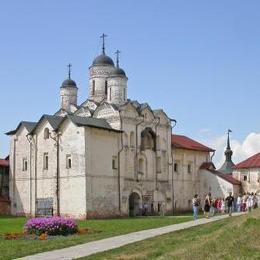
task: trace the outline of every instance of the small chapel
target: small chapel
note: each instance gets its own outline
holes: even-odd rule
[[[118,50],[116,62],[106,54],[105,43],[105,36],[103,33],[101,54],[94,59],[89,68],[89,95],[85,102],[78,104],[77,99],[78,86],[71,76],[70,64],[67,79],[62,82],[60,89],[60,109],[51,115],[44,114],[37,122],[21,121],[15,129],[7,133],[11,139],[9,163],[10,167],[10,182],[9,193],[11,204],[11,214],[16,215],[28,215],[32,216],[53,215],[71,216],[77,218],[101,218],[121,216],[140,216],[145,208],[146,214],[158,214],[163,211],[167,214],[191,210],[191,198],[198,192],[202,198],[209,191],[217,191],[221,197],[230,191],[239,193],[240,182],[231,176],[225,178],[225,173],[217,172],[211,160],[215,150],[185,136],[174,134],[173,130],[176,122],[161,109],[152,109],[148,103],[141,103],[128,97],[128,80],[127,73],[120,67]]]

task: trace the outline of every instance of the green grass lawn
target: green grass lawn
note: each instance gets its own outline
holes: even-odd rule
[[[81,235],[73,235],[65,237],[60,237],[56,239],[43,241],[37,240],[5,240],[3,234],[10,232],[21,232],[26,219],[21,217],[0,217],[0,259],[11,259],[45,251],[71,246],[78,244],[109,237],[147,229],[160,227],[192,220],[192,216],[187,216],[183,217],[151,217],[119,219],[101,220],[95,220],[79,221],[78,223],[80,228],[90,228],[97,232]]]
[[[105,260],[112,259],[124,260],[137,259],[158,259],[162,260],[175,259],[192,260],[201,259],[203,260],[230,259],[260,259],[260,211],[259,209],[250,214],[237,217],[231,217],[227,219],[195,227],[185,230],[175,232],[150,239],[135,243],[116,249],[84,258],[81,259],[96,260],[101,259]]]

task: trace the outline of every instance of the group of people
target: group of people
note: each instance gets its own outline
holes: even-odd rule
[[[193,210],[193,215],[194,219],[198,218],[199,209],[202,208],[203,211],[206,218],[209,218],[209,216],[214,216],[215,213],[223,213],[221,214],[227,213],[231,216],[232,212],[243,212],[247,211],[250,212],[253,208],[257,208],[258,204],[257,196],[253,193],[249,193],[239,194],[238,197],[234,197],[231,192],[230,192],[228,196],[225,198],[213,198],[209,192],[205,197],[203,205],[201,204],[201,200],[198,195],[199,194],[195,194],[192,200]]]

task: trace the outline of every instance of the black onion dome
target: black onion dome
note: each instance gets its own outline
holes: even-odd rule
[[[76,82],[70,79],[67,79],[63,81],[62,86],[63,87],[77,87],[76,83],[74,83]]]
[[[111,75],[112,76],[122,76],[126,77],[126,74],[124,70],[118,67],[116,67],[116,68],[112,70]]]
[[[104,54],[102,54],[100,55],[94,59],[93,63],[92,64],[93,66],[98,65],[109,65],[114,66],[114,63],[112,59],[108,56]]]

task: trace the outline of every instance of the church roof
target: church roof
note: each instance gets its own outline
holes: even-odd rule
[[[28,130],[26,131],[31,132],[33,128],[34,128],[37,123],[36,122],[22,121],[18,124],[18,125],[16,129],[8,132],[7,131],[6,135],[14,135],[22,125],[23,126]]]
[[[233,168],[235,164],[233,163],[232,159],[233,151],[231,150],[230,143],[230,139],[229,135],[232,131],[229,129],[228,128],[227,139],[227,146],[225,152],[225,161],[221,167],[218,171],[223,173],[225,174],[229,174],[233,172]]]
[[[101,66],[105,65],[114,66],[114,63],[112,59],[108,56],[104,54],[100,54],[102,55],[97,56],[94,60],[92,64],[92,66],[97,66],[101,65]]]
[[[229,182],[234,185],[240,185],[241,183],[241,182],[233,177],[232,174],[226,174],[217,172],[217,175],[221,178]]]
[[[221,167],[222,168],[218,169],[218,171],[223,173],[228,174],[232,173],[234,165],[236,165],[231,161],[225,161]]]
[[[63,117],[54,115],[50,115],[44,114],[37,123],[34,127],[29,133],[33,133],[44,119],[48,121],[51,126],[52,126],[53,130],[57,130],[59,126],[63,119]]]
[[[173,134],[171,140],[172,147],[179,149],[184,149],[197,151],[210,152],[214,152],[215,150],[204,145],[190,138],[183,135],[179,135]]]
[[[67,118],[69,119],[75,124],[79,126],[85,126],[97,128],[118,132],[122,132],[121,130],[117,130],[112,128],[105,119],[100,118],[84,117],[73,115],[68,115]]]
[[[237,164],[232,168],[237,169],[254,168],[260,168],[260,153],[258,153],[241,162]]]
[[[116,67],[115,67],[110,74],[112,76],[121,76],[126,77],[126,73],[125,72],[122,68]]]
[[[200,169],[204,169],[209,170],[210,169],[211,170],[215,170],[216,168],[214,164],[212,163],[214,162],[203,162],[200,167]]]
[[[216,170],[214,164],[211,162],[203,162],[199,169],[206,170],[211,173],[217,176],[234,185],[240,185],[241,183],[241,182],[233,177],[232,174],[228,173],[230,174],[223,173]]]
[[[61,87],[64,88],[68,87],[72,87],[77,88],[76,82],[73,80],[69,78],[65,80],[64,80]]]

